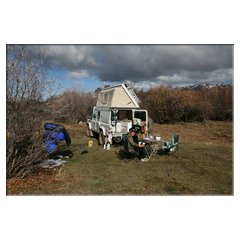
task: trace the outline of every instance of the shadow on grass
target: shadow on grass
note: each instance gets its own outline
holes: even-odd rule
[[[118,159],[122,161],[122,160],[126,163],[128,163],[132,161],[136,161],[134,162],[138,163],[140,162],[140,158],[138,154],[132,154],[130,153],[126,154],[121,148],[118,153],[116,150],[115,153]]]
[[[58,157],[56,156],[60,156],[60,155],[64,157],[68,156],[70,158],[74,157],[73,156],[73,152],[69,150],[58,150],[58,151],[49,155],[49,158],[53,159]]]

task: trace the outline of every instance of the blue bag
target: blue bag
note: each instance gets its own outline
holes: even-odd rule
[[[57,150],[57,141],[61,141],[65,140],[66,141],[66,145],[69,147],[71,143],[71,139],[68,132],[67,131],[63,125],[58,124],[46,123],[45,125],[44,123],[45,132],[43,135],[44,149],[48,152],[56,152]]]
[[[44,142],[44,147],[45,151],[53,153],[57,151],[57,145],[55,141],[53,140],[45,139]]]

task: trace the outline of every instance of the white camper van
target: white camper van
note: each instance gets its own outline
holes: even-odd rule
[[[128,134],[129,128],[135,125],[141,125],[141,133],[145,134],[150,133],[153,129],[153,122],[148,116],[147,110],[140,110],[139,104],[141,102],[131,88],[125,84],[121,84],[113,87],[106,88],[100,92],[98,96],[98,100],[96,105],[93,109],[92,117],[87,122],[87,136],[94,136],[95,133],[99,135],[99,143],[102,145],[107,143],[108,137],[111,133],[112,139],[116,142],[121,142],[122,138]]]

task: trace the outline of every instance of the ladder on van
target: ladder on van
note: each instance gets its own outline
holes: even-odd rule
[[[137,104],[141,104],[139,103],[141,102],[133,90],[129,85],[127,88],[127,89],[131,95],[137,103]]]

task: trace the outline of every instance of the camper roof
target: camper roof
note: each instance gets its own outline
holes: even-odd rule
[[[139,105],[140,101],[136,95],[133,91],[131,87],[129,87],[124,84],[120,84],[115,86],[106,88],[99,92],[97,104],[96,106],[107,107],[120,107],[139,108]]]

